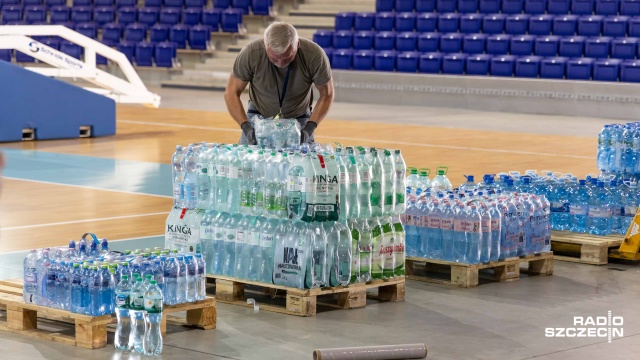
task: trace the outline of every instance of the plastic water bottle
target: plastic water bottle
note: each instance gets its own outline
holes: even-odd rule
[[[193,256],[194,255],[188,255],[184,257],[184,258],[187,269],[186,274],[186,302],[192,302],[196,301],[197,285],[197,265]]]
[[[427,204],[427,198],[421,198],[419,203],[415,204],[418,206],[418,221],[414,220],[415,225],[418,233],[417,256],[421,257],[425,257],[427,253],[430,246],[429,242],[430,242],[429,220],[431,216],[431,208]]]
[[[184,163],[185,175],[183,183],[184,191],[184,207],[191,209],[195,209],[198,202],[198,195],[199,191],[198,186],[197,157],[196,153],[192,146],[188,146],[184,159]]]
[[[264,202],[264,187],[265,171],[264,150],[259,150],[255,158],[255,162],[253,164],[253,178],[252,197],[251,201],[252,205],[252,215],[259,216],[263,214]]]
[[[372,213],[373,217],[382,216],[383,212],[384,195],[383,182],[383,177],[385,173],[380,155],[376,148],[371,148],[368,159],[371,165],[372,172],[371,175],[371,193],[370,197]]]
[[[568,184],[561,180],[556,185],[548,197],[551,203],[551,218],[550,220],[552,228],[558,230],[566,230],[569,228],[570,206],[570,193],[568,190]]]
[[[74,263],[70,271],[69,278],[70,276],[70,311],[76,313],[84,313],[84,309],[82,307],[82,270],[79,263]]]
[[[447,167],[438,167],[436,176],[431,183],[432,188],[438,191],[447,191],[452,189],[451,183],[446,176],[448,169]]]
[[[235,252],[237,231],[237,225],[240,220],[242,216],[238,214],[230,215],[224,226],[225,230],[225,242],[224,261],[222,270],[222,274],[226,276],[234,276],[234,270],[236,254]]]
[[[278,168],[278,160],[276,151],[271,153],[265,165],[265,183],[264,196],[265,198],[263,211],[265,215],[273,218],[277,217],[278,211],[277,193],[280,186]]]
[[[484,242],[482,225],[483,221],[482,217],[477,208],[476,205],[471,205],[465,210],[466,222],[464,225],[465,229],[466,245],[467,251],[465,254],[464,261],[471,264],[475,264],[479,262],[483,251],[482,247]]]
[[[176,303],[179,304],[187,302],[187,293],[188,287],[187,289],[188,277],[188,266],[183,255],[180,255],[176,257],[178,265],[177,289],[176,296]]]
[[[373,240],[372,230],[368,223],[366,219],[359,219],[358,221],[360,238],[358,245],[360,257],[360,282],[367,282],[371,280],[372,276],[372,264]]]
[[[130,293],[129,311],[131,322],[131,329],[128,344],[129,350],[141,353],[144,351],[143,346],[143,342],[145,334],[144,305],[144,293],[146,289],[144,289],[143,281],[141,278],[137,278],[131,288]]]
[[[101,297],[98,312],[100,315],[109,314],[113,313],[113,308],[112,304],[114,300],[114,288],[115,288],[111,274],[107,265],[101,265],[100,272],[100,289]]]
[[[351,274],[350,283],[355,283],[360,282],[360,257],[358,244],[360,240],[360,234],[357,223],[357,219],[351,219],[347,224],[351,233],[352,244],[351,257]]]
[[[349,183],[349,173],[342,154],[342,148],[338,147],[335,154],[336,160],[338,167],[340,178],[339,176],[340,194],[340,220],[342,221],[346,220],[349,213],[351,204],[348,200],[347,195]]]
[[[622,229],[622,198],[621,200],[622,192],[622,188],[618,188],[618,184],[616,180],[612,180],[610,184],[609,191],[609,202],[612,214],[611,219],[611,233],[626,233],[627,228]]]
[[[395,150],[393,154],[394,168],[395,173],[394,182],[394,187],[395,199],[394,197],[395,206],[393,212],[394,215],[399,215],[405,212],[406,208],[406,181],[405,176],[407,168],[405,162],[403,158],[400,150]]]
[[[464,191],[474,191],[478,189],[478,184],[476,184],[474,180],[474,176],[472,175],[466,176],[468,175],[464,175],[467,180],[465,183],[461,184],[459,188]]]
[[[466,234],[472,220],[470,214],[466,212],[463,204],[459,204],[453,209],[455,212],[454,218],[453,249],[453,261],[458,262],[467,262],[466,257],[468,247],[467,242]]]
[[[597,161],[597,166],[599,170],[604,171],[610,171],[609,160],[610,156],[611,142],[611,125],[604,125],[598,136]]]
[[[56,278],[57,280],[58,265],[56,260],[51,260],[50,265],[46,270],[45,285],[44,292],[43,296],[44,296],[47,306],[55,308],[61,308],[56,300],[57,288]]]
[[[393,220],[390,216],[382,218],[380,222],[382,226],[382,236],[381,243],[379,247],[380,262],[382,266],[382,279],[394,278],[396,267],[394,251],[395,243],[395,233],[393,227]]]
[[[499,202],[495,201],[490,204],[489,213],[491,217],[491,240],[490,261],[496,261],[501,258],[500,249],[501,234],[502,224],[502,214],[498,207],[498,203]]]
[[[607,235],[611,233],[611,208],[609,200],[610,194],[604,187],[604,182],[598,181],[597,188],[592,191],[589,198],[588,223],[588,233],[596,235]]]
[[[304,158],[299,155],[294,155],[292,159],[288,170],[286,182],[287,186],[287,210],[289,219],[300,219],[302,212],[301,206],[302,204],[302,194],[305,186],[304,169],[304,163],[303,165]]]
[[[396,211],[395,207],[396,203],[396,178],[395,161],[392,155],[391,151],[385,149],[382,160],[382,167],[383,171],[382,176],[382,188],[383,192],[382,209],[383,215],[388,216],[393,215]],[[404,181],[401,184],[401,193],[404,193]],[[400,177],[404,180],[404,175]],[[400,169],[404,171],[404,168]]]
[[[414,195],[409,195],[409,198],[407,208],[403,216],[403,223],[405,227],[406,234],[406,238],[407,256],[417,256],[418,252],[417,248],[419,240],[418,239],[417,226],[416,228],[414,217],[419,216],[417,215],[418,209],[416,205],[416,199]]]
[[[637,182],[629,182],[627,188],[622,190],[621,202],[623,209],[621,224],[622,233],[626,233],[630,226],[637,212],[639,204]]]
[[[481,217],[481,225],[482,241],[480,247],[480,253],[479,262],[489,262],[491,258],[492,241],[491,222],[491,217],[488,205],[485,203],[481,203],[478,209]]]
[[[121,280],[117,285],[115,289],[115,310],[117,318],[117,326],[114,338],[114,345],[117,350],[125,350],[129,348],[129,340],[131,329],[131,320],[129,310],[131,286],[131,282],[129,280],[129,276],[125,275],[121,279]]]
[[[570,202],[570,225],[569,229],[573,232],[586,233],[588,224],[587,223],[589,207],[589,199],[590,195],[586,184],[586,180],[580,180],[578,186],[571,195]]]
[[[74,240],[70,240],[69,245],[66,256],[66,259],[71,260],[75,260],[78,256],[76,249],[76,244]]]
[[[206,264],[203,258],[202,254],[195,254],[195,260],[197,267],[196,290],[196,300],[204,300],[206,297]],[[163,296],[164,298],[164,291]]]
[[[155,258],[151,267],[151,272],[153,276],[153,277],[164,296],[165,285],[164,274],[164,270],[162,264],[162,258]]]
[[[242,270],[243,277],[253,281],[260,281],[259,274],[261,259],[261,250],[260,246],[261,234],[264,218],[260,217],[252,217],[250,222],[249,235],[247,237],[245,249],[246,255],[243,256],[247,259],[246,268]]]
[[[276,233],[281,234],[286,234],[286,222],[279,222],[274,219],[270,219],[262,218],[261,222],[262,226],[260,230],[260,263],[258,269],[258,277],[262,282],[269,283],[273,283],[273,271],[274,263],[273,255],[275,244]]]
[[[213,219],[211,225],[213,228],[213,242],[210,259],[208,259],[207,264],[209,265],[210,273],[218,275],[222,274],[225,256],[226,247],[226,234],[225,223],[229,220],[230,216],[229,214],[223,212]]]
[[[228,183],[228,171],[231,152],[231,147],[221,147],[219,150],[217,160],[217,167],[218,169],[216,179],[216,210],[222,212],[229,210],[228,197],[229,192]]]
[[[453,248],[454,244],[454,223],[456,215],[452,206],[448,200],[443,200],[441,207],[441,218],[442,254],[442,260],[449,261],[454,261],[454,252]]]
[[[183,166],[184,154],[184,150],[181,145],[177,145],[176,150],[172,157],[172,169],[173,189],[173,193],[174,207],[183,207],[184,195],[183,183],[185,174]]]
[[[432,183],[429,178],[430,172],[430,170],[426,168],[423,168],[419,169],[419,175],[418,179],[416,183],[416,194],[417,196],[421,196],[425,194],[428,190],[432,188]]]
[[[394,245],[393,252],[395,264],[394,276],[399,277],[404,277],[405,273],[405,259],[406,251],[405,247],[406,239],[405,232],[402,223],[400,219],[400,215],[396,215],[392,217],[392,221],[394,236]]]
[[[151,280],[149,288],[145,291],[143,296],[144,304],[144,309],[146,313],[144,317],[145,321],[145,329],[143,343],[143,353],[149,356],[154,355],[161,355],[163,344],[161,330],[163,303],[162,293],[155,280]]]
[[[622,166],[621,162],[622,156],[622,139],[624,128],[618,124],[616,124],[612,127],[611,136],[611,141],[610,160],[609,158],[610,166],[610,171],[617,172],[622,172]]]
[[[381,279],[383,274],[382,254],[381,247],[383,240],[383,232],[382,225],[378,217],[374,217],[367,220],[371,229],[372,239],[371,266],[371,279]]]
[[[164,269],[165,291],[166,296],[165,299],[165,303],[168,305],[173,305],[178,304],[177,298],[178,286],[179,269],[179,265],[175,257],[172,256],[167,259],[167,263]]]
[[[90,289],[92,285],[91,282],[91,276],[90,278],[91,270],[89,264],[84,263],[82,270],[83,271],[79,272],[81,279],[80,303],[78,312],[89,315],[91,315],[92,310],[91,293]]]
[[[276,203],[278,209],[276,215],[278,218],[285,219],[288,217],[288,212],[287,208],[288,202],[288,196],[286,183],[287,181],[289,168],[291,164],[291,160],[287,154],[288,153],[282,153],[278,163],[278,186],[276,196]],[[336,175],[338,173],[337,164],[335,160],[331,162],[327,162],[327,166],[335,166]]]
[[[351,280],[352,268],[352,260],[353,240],[351,231],[345,221],[333,223],[339,236],[336,246],[336,259],[334,260],[337,265],[337,281],[338,285],[347,286]]]
[[[359,185],[358,194],[360,209],[360,218],[367,219],[372,216],[372,205],[371,201],[372,191],[372,185],[371,181],[372,171],[372,167],[366,158],[366,151],[361,148],[357,161],[358,170],[361,182]]]
[[[38,290],[38,280],[37,259],[38,255],[36,249],[32,249],[29,254],[25,257],[23,265],[24,271],[24,277],[23,298],[25,303],[35,303],[35,297]]]
[[[236,145],[230,153],[227,171],[228,199],[227,197],[228,211],[231,213],[240,213],[240,195],[241,179],[243,175],[241,172],[242,166],[242,157]]]
[[[323,226],[318,222],[309,223],[309,226],[314,235],[310,247],[310,264],[307,268],[307,287],[312,288],[320,288],[327,285],[326,273],[327,259],[327,238]]]
[[[428,238],[427,245],[424,257],[432,259],[442,259],[442,244],[443,246],[441,223],[442,213],[442,209],[439,202],[436,200],[426,200],[431,201],[430,212],[427,221],[427,229]]]
[[[359,187],[362,181],[361,180],[360,174],[354,153],[354,149],[352,147],[348,147],[343,157],[343,164],[344,162],[348,174],[347,179],[348,183],[346,186],[346,192],[345,197],[348,204],[346,208],[346,219],[354,219],[360,217]]]
[[[236,227],[235,250],[235,260],[232,271],[234,277],[246,279],[249,259],[246,247],[247,247],[247,243],[252,236],[250,227],[252,216],[245,215],[241,218]]]
[[[252,201],[254,200],[252,193],[254,186],[254,176],[253,172],[254,164],[258,158],[254,155],[253,150],[249,149],[245,155],[241,160],[241,173],[242,175],[240,181],[240,212],[243,214],[252,214],[254,205]]]
[[[409,174],[406,178],[406,192],[405,190],[406,195],[420,195],[416,193],[419,175],[418,174],[418,169],[414,168],[410,167],[412,168],[408,168],[409,172]]]

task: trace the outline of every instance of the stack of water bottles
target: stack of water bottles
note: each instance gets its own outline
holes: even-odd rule
[[[204,254],[208,263],[207,273],[301,288],[335,286],[377,278],[399,276],[404,273],[404,233],[399,216],[405,209],[405,178],[406,166],[399,150],[392,151],[339,146],[335,151],[332,146],[306,145],[273,151],[254,146],[223,145],[203,143],[177,147],[173,157],[174,208],[167,219],[166,246],[174,248],[191,248]]]
[[[261,116],[255,116],[250,119],[254,126],[257,143],[259,146],[271,149],[285,149],[299,145],[301,136],[301,130],[300,123],[295,119],[279,119],[270,118],[266,119]]]
[[[640,123],[635,122],[633,123],[604,125],[598,136],[597,161],[597,168],[606,175],[613,174],[617,176],[616,180],[620,180],[623,178],[634,178],[637,180],[640,173]]]
[[[460,185],[457,189],[453,189],[444,169],[439,169],[436,177],[426,189],[416,186],[415,176],[407,181],[408,205],[404,218],[407,246],[407,254],[411,256],[472,264],[543,252],[550,250],[549,203],[545,197],[526,193],[517,193],[510,191],[503,191],[494,181],[493,175],[485,175],[482,183],[476,184],[473,176],[467,176],[467,182]]]

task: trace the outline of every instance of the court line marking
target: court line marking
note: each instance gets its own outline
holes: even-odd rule
[[[166,198],[172,199],[174,197],[170,196],[162,195],[130,191],[113,189],[93,187],[82,185],[53,182],[14,177],[2,176],[1,178],[12,180],[26,181],[51,185],[56,185],[81,188],[92,190],[97,190],[108,191],[126,194],[131,195],[140,195],[157,197]]]
[[[160,215],[166,215],[170,212],[155,212],[157,213],[138,214],[121,216],[100,218],[87,219],[62,222],[58,222],[41,224],[18,226],[1,228],[0,230],[5,231],[11,230],[26,229],[44,227],[64,225],[91,222],[103,221],[107,221],[140,217],[144,217]]]
[[[318,138],[327,138],[359,142],[370,142],[423,147],[473,151],[478,151],[502,153],[507,153],[527,155],[532,155],[552,157],[559,157],[581,159],[587,159],[594,160],[595,157],[575,155],[566,155],[549,153],[513,150],[480,148],[470,147],[466,147],[450,145],[440,145],[420,143],[403,142],[399,141],[344,137],[332,136],[318,136]],[[169,123],[153,122],[149,122],[129,120],[118,120],[118,122],[137,124],[145,124],[159,126],[197,129],[206,130],[232,132],[240,132],[240,130],[224,128],[211,127]]]
[[[110,244],[112,242],[128,241],[139,240],[158,237],[163,237],[166,235],[164,234],[160,234],[156,235],[151,235],[139,237],[135,237],[122,239],[118,239],[108,240]],[[30,250],[28,249],[26,250],[18,250],[6,252],[0,252],[0,257],[7,255],[11,255],[12,254],[29,252]],[[65,245],[59,245],[61,246],[56,246],[58,247],[62,247]],[[55,246],[48,246],[51,247],[57,247]]]

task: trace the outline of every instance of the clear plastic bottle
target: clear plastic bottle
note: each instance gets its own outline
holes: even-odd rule
[[[406,180],[405,176],[407,168],[405,162],[403,158],[400,150],[395,150],[393,154],[394,167],[395,175],[394,182],[395,202],[395,206],[393,210],[393,215],[399,215],[404,213],[406,209]]]
[[[131,329],[128,344],[129,350],[140,353],[144,353],[143,344],[145,333],[144,306],[144,293],[146,289],[144,289],[143,281],[141,278],[137,278],[130,291],[129,311],[131,322]]]
[[[253,204],[252,209],[252,213],[257,216],[263,215],[264,201],[264,191],[265,171],[264,151],[260,149],[253,165],[253,179],[254,179],[252,191],[252,198],[251,203]]]
[[[222,274],[225,256],[226,234],[225,224],[228,220],[230,216],[227,212],[222,212],[217,217],[212,220],[213,234],[212,248],[210,258],[206,263],[209,265],[210,273],[217,275],[221,275]]]
[[[436,172],[438,173],[431,183],[431,187],[436,190],[444,192],[452,189],[451,183],[446,176],[448,169],[447,167],[438,167]]]
[[[235,214],[240,212],[240,193],[242,173],[242,156],[236,145],[230,153],[227,171],[227,178],[228,194],[227,203],[229,212]]]
[[[25,303],[35,303],[35,297],[37,293],[38,289],[38,280],[37,259],[38,255],[36,249],[32,249],[29,254],[25,257],[23,265],[24,273],[23,271],[24,277],[23,298]]]
[[[597,188],[592,191],[589,198],[588,223],[588,233],[596,235],[607,235],[611,233],[611,206],[609,201],[610,193],[604,186],[604,182],[598,180]]]
[[[121,280],[117,285],[115,291],[115,310],[117,318],[117,326],[114,338],[114,345],[117,350],[125,350],[129,348],[129,339],[131,331],[131,320],[129,312],[131,285],[128,275],[123,275]]]
[[[356,158],[352,147],[348,147],[343,157],[343,162],[345,165],[346,170],[348,174],[347,179],[348,183],[346,186],[346,192],[345,197],[348,204],[346,212],[346,219],[354,219],[359,217],[360,212],[359,191],[359,187],[361,184],[360,172],[358,170],[358,166],[356,162]],[[344,206],[342,210],[344,211]]]
[[[224,260],[222,270],[222,274],[226,276],[233,276],[234,274],[236,253],[235,253],[237,230],[237,225],[240,220],[242,216],[238,214],[230,215],[224,225],[225,233],[225,243]]]
[[[381,180],[383,193],[382,206],[382,214],[389,217],[395,213],[396,197],[396,177],[395,162],[390,151],[385,149],[383,154],[382,161],[383,171]],[[404,175],[400,178],[404,179]]]
[[[196,301],[197,291],[197,264],[193,255],[188,255],[184,257],[187,267],[186,278],[186,302],[192,302]]]
[[[173,195],[174,207],[183,207],[184,203],[184,194],[183,183],[185,174],[183,166],[184,154],[184,150],[181,145],[177,145],[176,150],[172,157],[172,167]]]
[[[371,148],[370,151],[368,160],[372,166],[371,181],[371,193],[370,197],[371,201],[372,216],[376,217],[383,215],[383,209],[385,189],[383,189],[383,176],[385,172],[382,162],[381,155],[375,148]]]
[[[196,300],[204,300],[206,297],[206,264],[202,254],[196,254],[195,259],[197,267],[196,292]],[[164,291],[163,296],[164,298]]]
[[[253,216],[246,215],[241,218],[236,227],[235,250],[235,261],[233,265],[233,276],[238,278],[245,279],[247,275],[247,269],[249,260],[248,257],[247,247],[248,242],[252,237],[250,226],[251,220]]]
[[[252,191],[254,187],[254,175],[253,171],[254,165],[258,158],[254,155],[253,150],[249,149],[246,154],[242,159],[241,167],[242,171],[240,198],[240,213],[247,215],[252,213],[254,204],[253,203],[254,198],[252,195]]]
[[[178,286],[178,278],[180,273],[179,269],[179,265],[175,256],[170,256],[167,260],[166,266],[164,268],[165,292],[166,295],[165,300],[166,305],[173,305],[178,304],[177,298]]]
[[[249,230],[250,236],[247,237],[246,246],[247,255],[245,257],[247,260],[246,269],[242,271],[245,278],[254,281],[260,281],[259,274],[262,253],[261,252],[260,241],[261,241],[263,221],[265,221],[265,218],[259,217],[252,217]]]
[[[177,289],[176,294],[176,303],[179,304],[187,302],[187,295],[188,269],[187,264],[183,255],[180,255],[176,257],[178,265]]]
[[[371,178],[372,174],[372,168],[366,157],[366,151],[361,148],[357,161],[358,170],[360,178],[360,182],[358,190],[358,194],[360,209],[359,217],[362,219],[369,219],[372,215],[372,206],[371,202],[372,190]]]
[[[184,207],[191,209],[195,209],[197,205],[198,201],[199,188],[198,187],[197,156],[193,146],[188,146],[184,159],[184,165],[185,175],[183,183],[184,189]]]
[[[161,331],[163,304],[163,300],[162,293],[157,285],[155,280],[151,280],[149,288],[144,293],[143,297],[145,314],[144,318],[145,322],[145,329],[143,343],[143,348],[144,354],[149,356],[154,355],[159,355],[162,353],[163,341]]]

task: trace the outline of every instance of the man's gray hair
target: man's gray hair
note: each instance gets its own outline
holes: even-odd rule
[[[299,39],[297,31],[292,25],[281,22],[274,22],[268,26],[264,33],[264,42],[266,47],[271,49],[277,55],[283,54],[291,46],[297,46]]]

